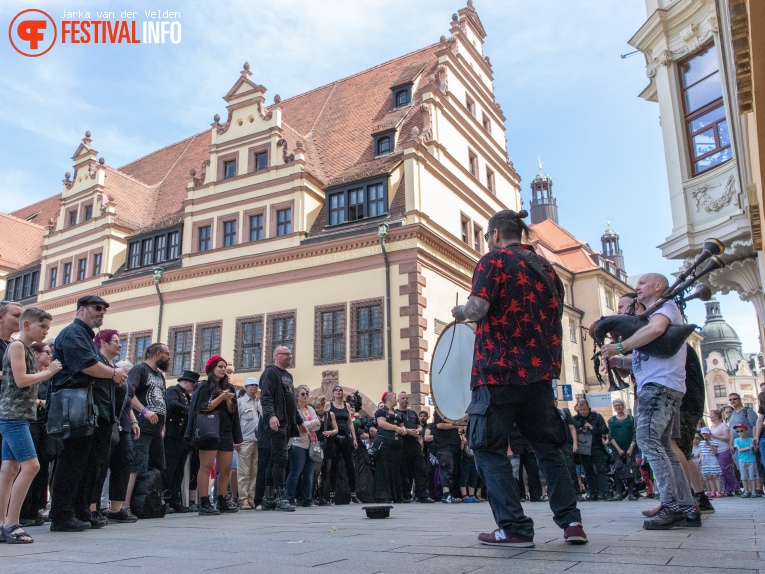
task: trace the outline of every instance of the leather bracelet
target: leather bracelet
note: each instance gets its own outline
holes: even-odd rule
[[[131,423],[131,427],[133,425],[139,425],[138,421],[132,421]]]
[[[113,367],[113,376],[112,374],[111,380],[114,380],[114,378],[116,375],[116,367]]]

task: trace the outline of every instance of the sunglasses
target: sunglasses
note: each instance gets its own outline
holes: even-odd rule
[[[88,305],[88,307],[92,307],[96,312],[107,312],[107,308],[105,306],[101,305]]]
[[[299,396],[308,396],[308,393],[306,392],[301,392],[300,391]]]
[[[488,241],[489,236],[490,236],[492,232],[493,234],[493,230],[484,234],[484,240],[487,241]]]

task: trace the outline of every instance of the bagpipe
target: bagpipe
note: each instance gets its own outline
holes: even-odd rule
[[[709,300],[712,295],[711,289],[706,285],[700,283],[692,294],[684,294],[697,281],[713,271],[724,267],[724,263],[717,257],[724,252],[724,246],[718,239],[707,239],[704,244],[702,251],[688,268],[679,274],[674,284],[667,289],[653,304],[640,314],[635,314],[633,304],[632,313],[602,317],[587,329],[594,341],[594,352],[593,359],[599,382],[604,383],[600,374],[600,352],[597,348],[602,347],[607,336],[615,341],[625,340],[648,324],[650,316],[663,306],[667,301],[675,300],[682,312],[687,302],[694,299]],[[680,350],[691,333],[698,327],[693,324],[670,324],[664,333],[649,343],[635,349],[642,354],[659,358],[668,358],[674,356]],[[608,367],[609,392],[625,389],[628,385],[613,368]],[[698,269],[703,262],[707,262],[702,269]]]

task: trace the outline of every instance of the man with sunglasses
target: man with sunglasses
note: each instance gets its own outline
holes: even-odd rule
[[[81,388],[95,385],[97,380],[118,386],[125,385],[128,373],[109,364],[107,359],[100,353],[94,342],[95,329],[102,325],[109,305],[104,299],[92,294],[78,299],[74,322],[63,329],[55,339],[53,357],[61,362],[62,368],[51,380],[49,388],[51,400],[55,400],[53,393],[63,388]],[[89,499],[100,459],[103,455],[102,449],[98,447],[96,434],[83,437],[71,437],[63,440],[52,487],[51,532],[78,532],[93,527],[98,528],[103,526],[102,521],[94,520],[90,510]]]

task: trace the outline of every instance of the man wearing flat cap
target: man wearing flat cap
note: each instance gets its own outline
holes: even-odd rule
[[[260,391],[258,378],[250,377],[245,380],[244,386],[245,394],[238,399],[238,408],[243,440],[238,449],[238,460],[237,477],[239,493],[240,508],[246,510],[255,508],[255,486],[258,464],[258,452],[257,429],[259,421],[258,407]]]
[[[181,491],[186,460],[190,452],[190,446],[184,439],[189,413],[189,403],[195,385],[200,378],[200,374],[192,371],[184,371],[178,379],[176,385],[167,389],[165,396],[165,400],[167,411],[167,419],[164,438],[165,458],[165,469],[163,475],[166,503],[175,512],[185,513],[190,510],[183,505]]]
[[[56,471],[52,487],[51,532],[76,532],[91,528],[100,528],[105,523],[90,511],[89,500],[97,478],[98,466],[108,455],[111,424],[106,424],[113,416],[114,404],[108,405],[106,401],[94,400],[99,422],[108,429],[109,433],[94,433],[88,436],[67,438],[62,441],[62,448],[57,460]],[[78,298],[74,322],[63,329],[55,339],[53,357],[62,363],[62,368],[51,380],[49,390],[50,400],[55,400],[55,391],[67,388],[94,388],[94,399],[96,399],[95,386],[102,390],[124,385],[127,379],[127,372],[113,366],[99,351],[94,342],[94,330],[102,325],[109,303],[94,294]]]

